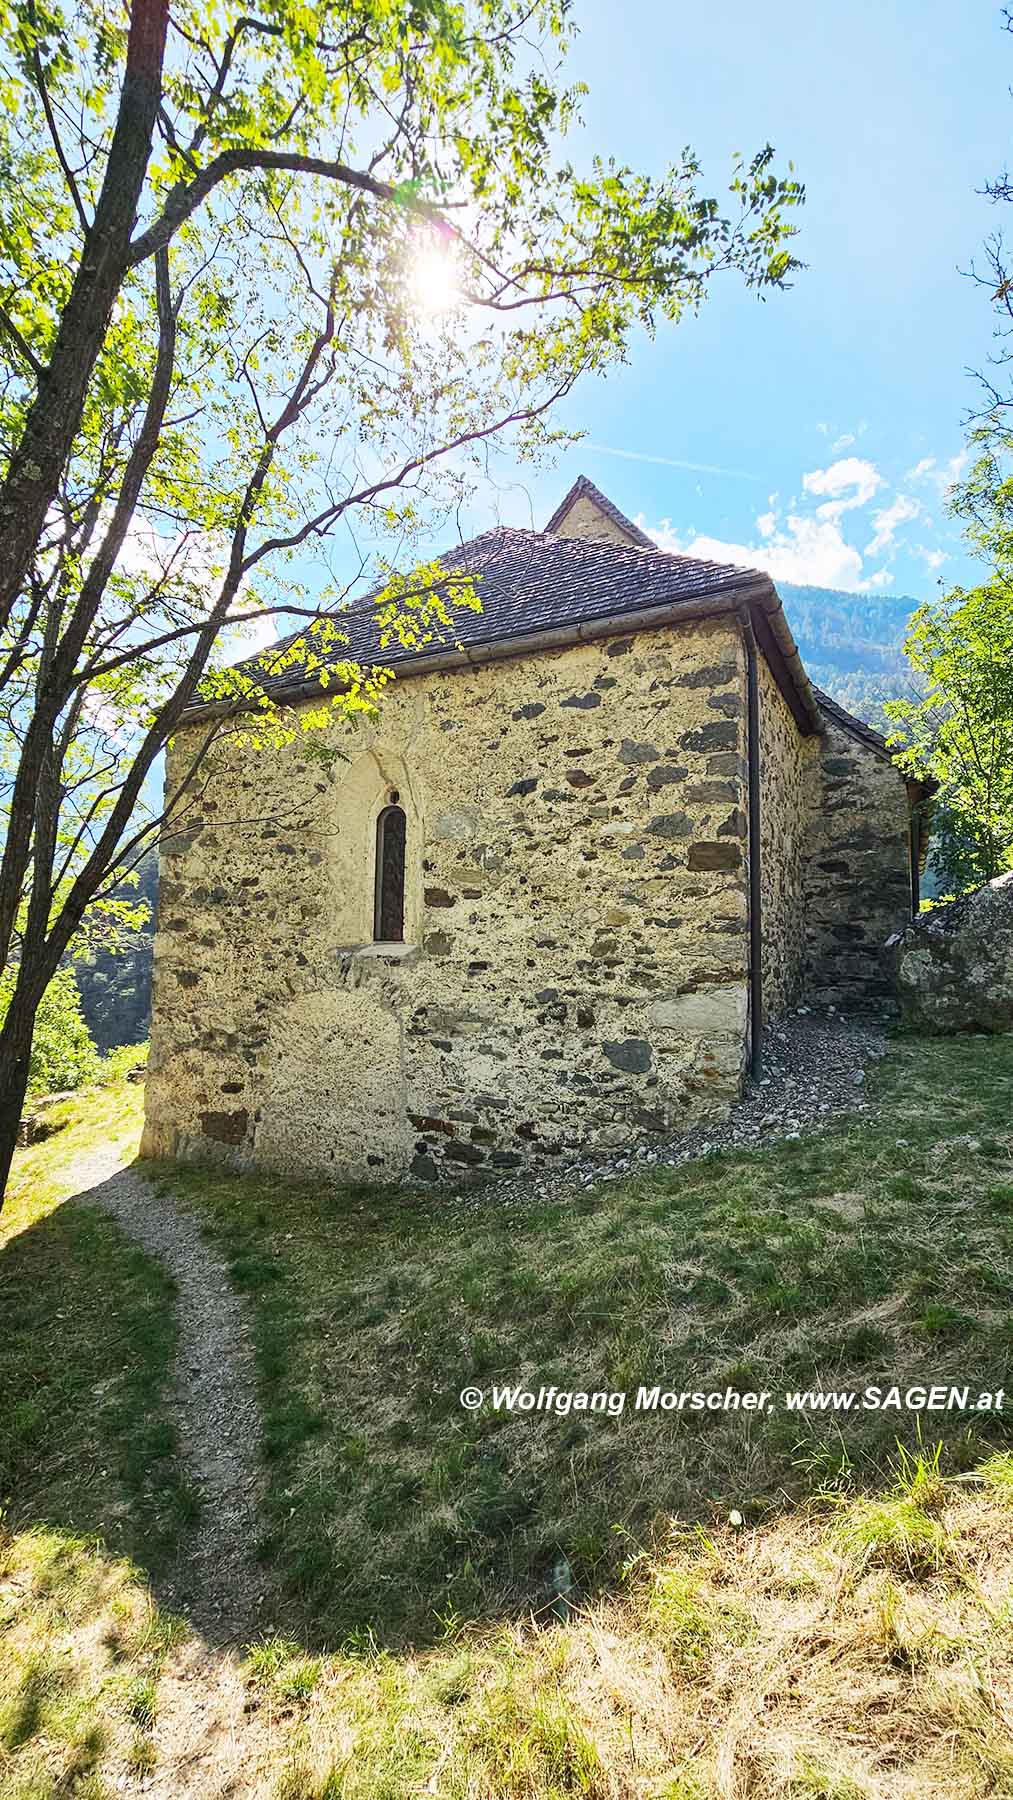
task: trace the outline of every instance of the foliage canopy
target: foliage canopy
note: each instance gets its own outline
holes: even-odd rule
[[[998,581],[970,591],[959,589],[915,611],[904,645],[921,689],[915,697],[886,703],[889,718],[900,727],[898,761],[914,775],[928,770],[940,786],[933,807],[934,838],[929,857],[946,890],[954,893],[980,884],[1013,866],[1013,608],[1005,585]]]
[[[707,195],[692,151],[652,178],[599,156],[568,160],[561,141],[579,122],[580,93],[560,73],[573,28],[569,0],[258,0],[241,11],[222,0],[80,0],[0,0],[0,723],[7,751],[0,791],[7,829],[0,878],[0,968],[15,956],[20,972],[0,1042],[0,1139],[8,1137],[36,1005],[81,922],[149,843],[158,820],[137,822],[147,774],[195,695],[220,703],[171,812],[185,808],[210,741],[266,699],[251,674],[233,669],[238,629],[278,618],[290,633],[277,655],[317,672],[340,639],[340,610],[374,540],[387,547],[378,604],[383,631],[415,646],[451,627],[454,604],[479,604],[474,585],[432,563],[411,570],[422,533],[455,514],[499,438],[530,458],[553,443],[552,410],[581,380],[620,363],[633,337],[698,306],[713,273],[730,268],[761,294],[793,271],[791,216],[803,193],[766,146],[734,167],[725,204]],[[322,686],[321,706],[284,721],[262,719],[256,739],[373,708],[385,674],[344,664]],[[326,548],[340,525],[345,565],[339,579]]]

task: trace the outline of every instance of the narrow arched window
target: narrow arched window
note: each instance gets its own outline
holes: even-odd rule
[[[374,940],[378,942],[402,942],[404,937],[404,916],[406,816],[400,805],[390,804],[381,811],[377,820],[374,921]]]

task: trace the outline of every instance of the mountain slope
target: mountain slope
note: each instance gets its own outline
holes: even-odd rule
[[[851,593],[818,587],[781,583],[777,588],[810,679],[858,716],[881,729],[886,722],[881,709],[883,700],[906,693],[908,685],[907,665],[902,648],[907,621],[919,603],[910,597]]]
[[[148,852],[138,868],[138,886],[120,889],[117,896],[136,902],[142,899],[149,907],[149,919],[134,932],[123,932],[116,951],[101,950],[72,964],[82,1000],[82,1011],[96,1045],[103,1053],[122,1045],[139,1043],[147,1036],[150,1014],[151,973],[158,886],[158,857],[154,850]]]

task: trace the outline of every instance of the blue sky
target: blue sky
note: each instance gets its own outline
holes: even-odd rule
[[[629,365],[574,395],[565,419],[589,435],[550,472],[502,471],[499,494],[486,497],[505,522],[541,525],[576,474],[584,471],[667,547],[764,565],[783,580],[928,597],[938,585],[974,575],[941,500],[963,442],[962,421],[976,394],[966,369],[985,362],[991,333],[987,297],[961,274],[1002,216],[977,191],[1006,164],[1013,121],[1013,38],[1003,31],[1000,7],[977,0],[853,0],[835,7],[822,0],[726,0],[720,5],[579,0],[580,35],[570,73],[589,82],[584,146],[656,172],[690,143],[703,158],[709,191],[720,192],[733,150],[749,153],[769,139],[808,186],[796,251],[807,263],[791,291],[760,303],[731,275],[715,283],[701,315],[636,346]]]

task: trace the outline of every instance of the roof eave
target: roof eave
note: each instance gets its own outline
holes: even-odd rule
[[[822,712],[844,732],[902,773],[912,811],[920,814],[923,824],[928,815],[929,805],[939,790],[939,782],[926,771],[916,773],[902,772],[886,738],[867,722],[854,716],[830,695],[816,688],[817,702]],[[924,866],[928,835],[927,827],[922,833],[920,856],[920,866]]]
[[[755,634],[773,675],[796,720],[803,735],[821,734],[823,721],[813,688],[806,671],[777,591],[770,579],[758,573],[754,583],[752,617]],[[757,620],[763,621],[757,630]]]
[[[611,637],[635,636],[641,632],[700,619],[738,614],[749,609],[761,648],[804,736],[822,730],[820,713],[778,597],[768,577],[746,573],[742,581],[690,600],[678,599],[630,613],[619,613],[482,644],[463,645],[424,654],[396,667],[396,679],[405,680],[429,674],[478,667],[496,661],[517,659]],[[317,683],[304,677],[268,689],[272,701],[281,704],[306,703],[342,691],[338,685],[323,691]],[[191,705],[180,717],[183,725],[244,711],[244,704],[234,701]]]

